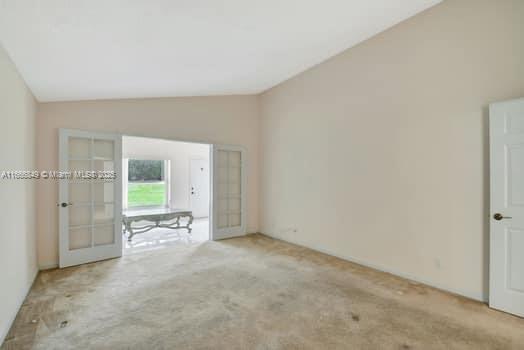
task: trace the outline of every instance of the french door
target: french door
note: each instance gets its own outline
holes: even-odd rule
[[[246,152],[242,147],[236,146],[212,145],[213,185],[213,191],[211,229],[211,238],[215,240],[244,235],[246,231]]]
[[[524,317],[524,99],[490,104],[490,169],[491,191],[490,236],[490,290],[489,303],[491,307]]]
[[[97,133],[75,130],[59,129],[59,168],[60,172],[59,189],[59,266],[64,267],[122,256],[121,192],[122,188],[122,160],[121,135]]]

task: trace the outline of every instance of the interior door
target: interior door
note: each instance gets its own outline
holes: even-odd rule
[[[489,302],[491,307],[524,317],[524,99],[492,104],[490,108],[490,160],[491,194],[490,243],[490,295]]]
[[[210,216],[209,215],[209,161],[204,159],[190,159],[190,207],[195,218],[201,218]]]
[[[69,176],[59,180],[59,266],[64,267],[122,256],[121,192],[122,188],[122,162],[121,135],[97,133],[75,130],[61,129],[59,133],[59,163],[60,171]],[[115,174],[115,178],[111,177],[111,172]]]
[[[212,145],[213,183],[212,217],[211,222],[212,234],[211,236],[213,240],[221,239],[244,235],[246,230],[246,152],[242,147],[234,146]]]

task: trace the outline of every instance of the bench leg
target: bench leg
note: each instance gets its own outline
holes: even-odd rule
[[[192,228],[190,227],[193,221],[193,216],[189,216],[189,219],[187,225],[188,233],[191,233],[192,232]]]
[[[131,223],[126,223],[126,229],[129,233],[128,238],[128,242],[131,242],[132,240],[132,236],[133,238],[134,234],[132,227],[131,228]]]

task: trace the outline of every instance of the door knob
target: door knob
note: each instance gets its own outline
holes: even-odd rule
[[[513,217],[506,217],[504,216],[500,213],[495,213],[493,216],[494,219],[498,221],[502,220],[503,219],[510,219]]]
[[[68,206],[74,204],[70,202],[69,203],[63,202],[58,205],[64,208]]]

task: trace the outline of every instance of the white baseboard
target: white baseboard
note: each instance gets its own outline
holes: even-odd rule
[[[303,244],[291,241],[265,233],[261,233],[269,237],[311,249],[316,251],[361,265],[370,268],[397,276],[409,280],[429,286],[434,288],[481,302],[486,303],[488,300],[488,296],[481,293],[469,292],[440,285],[436,283],[402,272],[386,267],[349,256],[343,256],[333,252],[328,249],[324,249],[320,248],[307,246]]]

